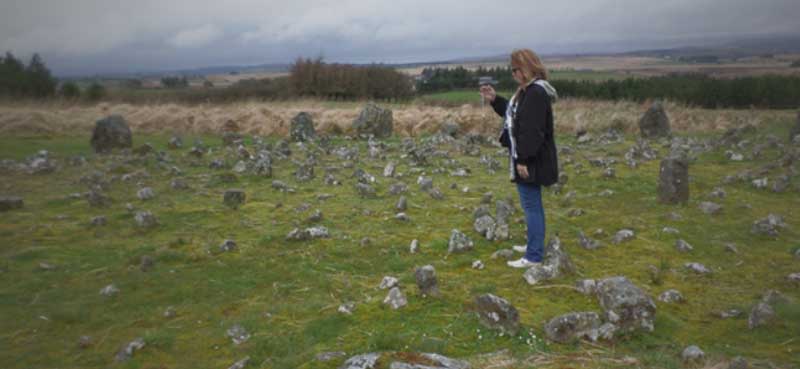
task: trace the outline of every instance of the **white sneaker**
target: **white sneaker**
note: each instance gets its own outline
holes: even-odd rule
[[[525,245],[516,245],[512,246],[512,249],[517,252],[524,253],[527,251],[527,246]]]
[[[507,265],[514,268],[528,268],[541,263],[532,262],[523,257],[519,259],[513,261],[509,261],[508,260]]]

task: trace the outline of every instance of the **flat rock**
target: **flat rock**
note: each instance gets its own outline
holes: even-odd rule
[[[653,331],[656,308],[654,301],[638,287],[633,284],[625,276],[618,276],[600,280],[597,284],[597,294],[601,307],[606,311],[606,320],[618,327],[620,331],[624,333],[642,329],[646,331]]]
[[[516,334],[519,329],[519,315],[517,309],[511,305],[508,301],[492,294],[485,294],[477,297],[474,302],[476,311],[481,324],[488,328],[498,330],[503,333],[511,335]]]

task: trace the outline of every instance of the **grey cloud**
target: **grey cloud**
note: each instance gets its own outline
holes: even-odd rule
[[[688,40],[729,35],[776,33],[800,33],[800,9],[795,0],[676,0],[657,2],[634,0],[566,0],[558,2],[534,2],[527,0],[512,0],[494,4],[486,1],[442,1],[400,0],[388,2],[369,0],[320,1],[316,0],[271,1],[245,0],[212,1],[204,0],[140,0],[135,2],[116,0],[85,0],[61,1],[30,0],[23,2],[0,4],[0,50],[10,50],[21,56],[39,51],[55,71],[65,73],[163,69],[238,63],[244,64],[289,62],[296,57],[322,54],[334,61],[413,61],[503,53],[515,47],[531,47],[540,52],[581,52],[591,49],[622,48],[642,45],[656,47]]]

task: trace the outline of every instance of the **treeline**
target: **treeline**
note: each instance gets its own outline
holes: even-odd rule
[[[424,93],[448,91],[458,89],[477,88],[478,78],[485,76],[492,77],[497,83],[494,88],[505,90],[510,90],[516,88],[516,83],[513,78],[510,67],[500,67],[488,68],[480,67],[473,71],[467,69],[461,66],[453,68],[424,68],[421,74],[422,78],[417,84],[416,87],[419,92]]]
[[[413,85],[408,76],[392,68],[377,64],[361,66],[342,64],[330,64],[323,62],[322,57],[314,60],[298,58],[291,67],[289,79],[290,92],[294,95],[304,97],[306,96],[338,100],[361,99],[394,100],[402,100],[414,96]]]
[[[642,101],[648,99],[665,99],[708,108],[747,108],[751,107],[766,108],[797,108],[800,103],[800,76],[765,76],[743,77],[732,79],[720,79],[698,74],[693,75],[679,75],[643,78],[632,78],[621,80],[609,80],[601,82],[566,80],[560,80],[553,82],[560,96],[608,100],[627,100]]]
[[[43,98],[55,95],[58,81],[54,78],[42,59],[37,53],[33,55],[27,65],[17,58],[12,53],[7,52],[4,57],[0,57],[0,96],[4,97],[23,98]]]
[[[562,97],[574,97],[607,100],[628,100],[641,101],[649,99],[666,99],[709,108],[725,107],[732,108],[746,108],[750,107],[769,108],[796,108],[800,102],[800,76],[764,76],[742,77],[731,79],[719,79],[700,74],[684,74],[655,77],[599,81],[560,79],[552,82]],[[496,90],[512,90],[516,88],[516,83],[511,76],[510,67],[470,70],[461,67],[454,68],[426,68],[422,73],[422,78],[417,85],[417,90],[424,93],[476,88],[480,76],[489,76],[497,80]]]

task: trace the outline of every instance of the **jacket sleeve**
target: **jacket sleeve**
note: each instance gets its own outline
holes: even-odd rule
[[[497,95],[491,105],[496,113],[500,116],[503,117],[505,116],[508,103],[508,100],[498,95]]]
[[[519,121],[517,138],[518,142],[516,146],[517,152],[517,163],[526,164],[533,160],[543,143],[545,138],[547,115],[548,96],[543,88],[534,85],[528,90],[521,107],[519,114]]]

